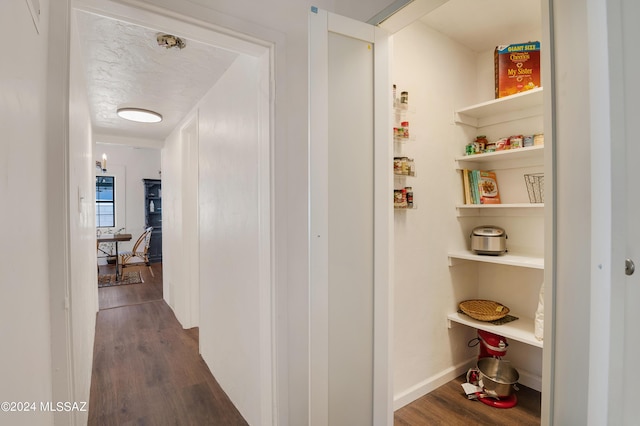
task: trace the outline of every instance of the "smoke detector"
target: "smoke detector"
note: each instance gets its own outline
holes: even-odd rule
[[[157,41],[158,45],[164,47],[168,49],[176,47],[182,49],[186,47],[186,43],[180,38],[174,35],[166,34],[157,34]]]

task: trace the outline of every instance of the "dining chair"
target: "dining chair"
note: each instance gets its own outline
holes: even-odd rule
[[[149,269],[151,276],[155,278],[155,276],[150,264],[148,254],[151,235],[153,227],[147,227],[145,230],[137,240],[134,245],[132,251],[123,251],[118,253],[119,259],[119,264],[122,271],[125,267],[134,266],[146,265]]]

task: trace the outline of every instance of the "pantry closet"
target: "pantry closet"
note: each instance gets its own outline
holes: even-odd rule
[[[394,324],[393,328],[394,408],[400,408],[463,373],[476,362],[478,347],[467,347],[480,328],[505,336],[509,344],[506,357],[519,372],[521,384],[542,392],[550,376],[547,365],[550,347],[534,336],[534,318],[539,305],[543,283],[550,282],[551,186],[552,173],[548,102],[550,90],[548,63],[548,13],[540,3],[519,0],[510,2],[496,1],[449,0],[422,18],[400,29],[396,27],[407,11],[401,11],[381,26],[392,31],[391,76],[398,98],[406,96],[406,103],[393,111],[394,127],[409,127],[393,138],[394,156],[414,164],[414,173],[394,173],[394,189],[412,193],[412,208],[394,208]],[[495,101],[494,50],[497,45],[541,41],[542,87]],[[461,169],[495,170],[502,204],[490,206],[465,205]],[[487,299],[502,302],[518,320],[498,326],[476,322],[457,312],[459,302],[469,299]],[[465,155],[465,145],[484,134],[490,142],[509,136],[544,134],[544,144],[492,154]],[[480,256],[470,251],[470,234],[475,226],[498,226],[506,231],[508,252],[501,256]],[[527,190],[525,175],[544,176],[548,189],[544,203],[532,203]],[[544,305],[550,311],[551,298],[547,294]],[[542,393],[543,406],[548,403],[547,395]]]

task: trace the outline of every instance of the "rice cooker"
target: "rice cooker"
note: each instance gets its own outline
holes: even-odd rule
[[[496,226],[480,226],[475,228],[474,228],[470,236],[471,240],[471,250],[477,254],[486,255],[501,255],[507,251],[506,244],[507,235],[504,229]]]

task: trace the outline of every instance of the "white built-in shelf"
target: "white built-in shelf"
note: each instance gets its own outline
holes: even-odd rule
[[[399,211],[416,210],[417,208],[417,204],[416,206],[415,202],[413,207],[395,207],[394,205],[394,211]]]
[[[457,169],[494,168],[507,167],[511,168],[538,165],[544,164],[544,145],[537,145],[539,146],[526,147],[464,156],[460,156],[455,158]]]
[[[474,204],[469,204],[459,205],[455,208],[462,209],[512,209],[514,208],[519,209],[542,208],[544,207],[544,203],[513,203],[511,204],[480,204],[482,205]]]
[[[450,329],[453,323],[459,323],[474,328],[497,334],[516,341],[522,342],[526,344],[541,348],[543,347],[543,342],[535,338],[534,331],[534,321],[532,318],[524,317],[511,313],[519,319],[502,325],[495,325],[489,322],[479,321],[463,314],[457,312],[447,315]]]
[[[404,174],[394,173],[394,177],[399,178],[416,177],[416,174]]]
[[[512,203],[510,204],[484,204],[480,205],[476,204],[461,204],[456,206],[458,217],[487,216],[541,216],[544,212],[544,203]]]
[[[536,269],[544,269],[544,258],[542,257],[510,253],[508,252],[502,255],[497,256],[487,255],[480,255],[466,250],[461,251],[452,251],[448,253],[449,261],[449,266],[455,266],[459,260],[468,261],[497,264]]]
[[[393,109],[394,113],[399,115],[408,113],[413,114],[415,114],[416,110],[416,109],[415,105],[405,104],[401,104],[399,103],[393,107]]]
[[[456,110],[454,116],[455,123],[463,124],[475,127],[483,127],[499,123],[517,120],[535,116],[542,115],[543,97],[543,88],[537,88],[528,91],[497,99],[492,100]]]
[[[395,143],[405,143],[409,142],[414,141],[416,140],[415,136],[411,135],[408,137],[394,136],[394,138],[393,138]]]

